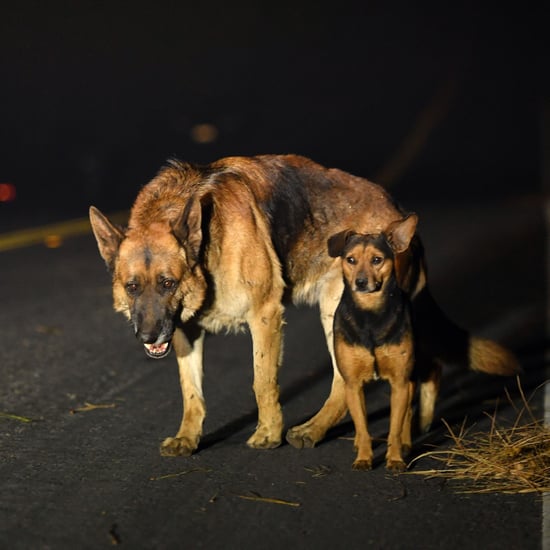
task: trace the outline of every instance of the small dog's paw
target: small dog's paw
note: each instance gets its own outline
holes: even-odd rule
[[[292,428],[287,431],[286,437],[286,441],[291,445],[296,448],[300,449],[305,448],[314,448],[316,443],[309,435],[307,431],[302,430],[298,428]]]
[[[386,469],[392,473],[396,474],[404,472],[406,469],[406,465],[404,461],[402,460],[387,460],[386,465]]]
[[[364,471],[371,470],[372,468],[372,460],[369,460],[359,459],[354,461],[355,462],[351,465],[353,470]]]
[[[182,456],[190,456],[196,448],[196,445],[193,445],[187,438],[183,437],[167,437],[163,442],[160,448],[160,452],[161,456],[171,457]]]

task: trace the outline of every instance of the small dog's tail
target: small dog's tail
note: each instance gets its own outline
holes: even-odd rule
[[[417,340],[416,344],[421,355],[434,361],[441,365],[456,365],[476,371],[494,375],[511,376],[521,372],[521,368],[517,359],[513,353],[495,341],[474,336],[458,326],[448,318],[435,301],[426,285],[412,300],[413,320]]]

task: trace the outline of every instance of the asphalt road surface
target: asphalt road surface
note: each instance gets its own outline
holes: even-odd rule
[[[190,458],[162,458],[158,449],[163,438],[176,433],[182,407],[174,355],[160,361],[148,360],[124,320],[111,310],[110,281],[91,234],[62,241],[56,249],[37,244],[0,253],[0,364],[2,368],[0,434],[0,548],[100,548],[118,544],[128,548],[512,548],[533,549],[541,546],[542,497],[531,494],[463,494],[454,483],[410,473],[394,476],[384,471],[383,458],[388,415],[388,386],[379,382],[367,387],[370,429],[376,439],[375,468],[369,472],[351,471],[353,427],[348,417],[316,449],[298,450],[286,444],[269,452],[249,449],[245,443],[256,423],[249,336],[210,336],[206,342],[204,386],[208,412],[200,451]],[[543,380],[544,297],[544,225],[540,197],[529,194],[457,207],[443,202],[408,205],[420,215],[420,230],[427,245],[433,292],[451,317],[481,335],[497,339],[517,352],[525,369],[522,384],[527,395]],[[328,393],[331,369],[315,309],[288,309],[284,359],[280,382],[287,429],[315,413]],[[517,398],[517,381],[445,370],[436,416],[456,427],[464,421],[476,430],[489,430],[497,402],[499,423],[516,417],[504,394],[505,386]],[[415,440],[414,455],[450,444],[447,430],[439,420],[429,436]],[[409,472],[439,467],[435,459],[421,458]],[[539,389],[531,403],[533,414],[542,417],[542,395]]]

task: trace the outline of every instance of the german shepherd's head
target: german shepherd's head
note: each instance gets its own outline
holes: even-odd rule
[[[163,218],[159,221],[144,223],[124,229],[113,224],[95,207],[90,207],[90,220],[100,253],[113,277],[113,291],[114,309],[122,313],[131,321],[136,337],[144,346],[146,354],[153,358],[164,358],[170,351],[172,337],[177,323],[186,321],[193,317],[205,300],[207,286],[205,277],[199,262],[200,249],[202,240],[200,201],[190,199],[178,220],[171,222]]]
[[[418,220],[417,214],[409,214],[406,218],[392,222],[383,232],[376,234],[359,234],[350,229],[340,232],[328,238],[328,250],[331,257],[341,257],[344,280],[345,284],[352,293],[354,301],[364,309],[371,309],[381,306],[389,283],[396,279],[395,268],[395,257],[408,249],[415,232]]]

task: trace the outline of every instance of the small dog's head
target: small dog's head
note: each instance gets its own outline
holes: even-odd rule
[[[342,268],[345,283],[353,293],[366,294],[378,293],[384,289],[394,272],[394,263],[395,255],[406,251],[414,235],[418,220],[417,214],[409,214],[406,218],[392,222],[383,232],[376,234],[361,234],[351,230],[346,230],[331,236],[328,240],[328,249],[330,257],[342,257]]]
[[[113,276],[113,293],[114,309],[122,313],[131,321],[136,337],[144,346],[147,355],[154,358],[163,358],[170,350],[171,341],[177,322],[189,320],[203,304],[206,294],[206,281],[199,263],[200,250],[202,238],[200,201],[191,199],[179,219],[173,223],[165,221],[151,223],[138,227],[123,229],[113,224],[96,208],[90,207],[90,220],[100,253]]]

